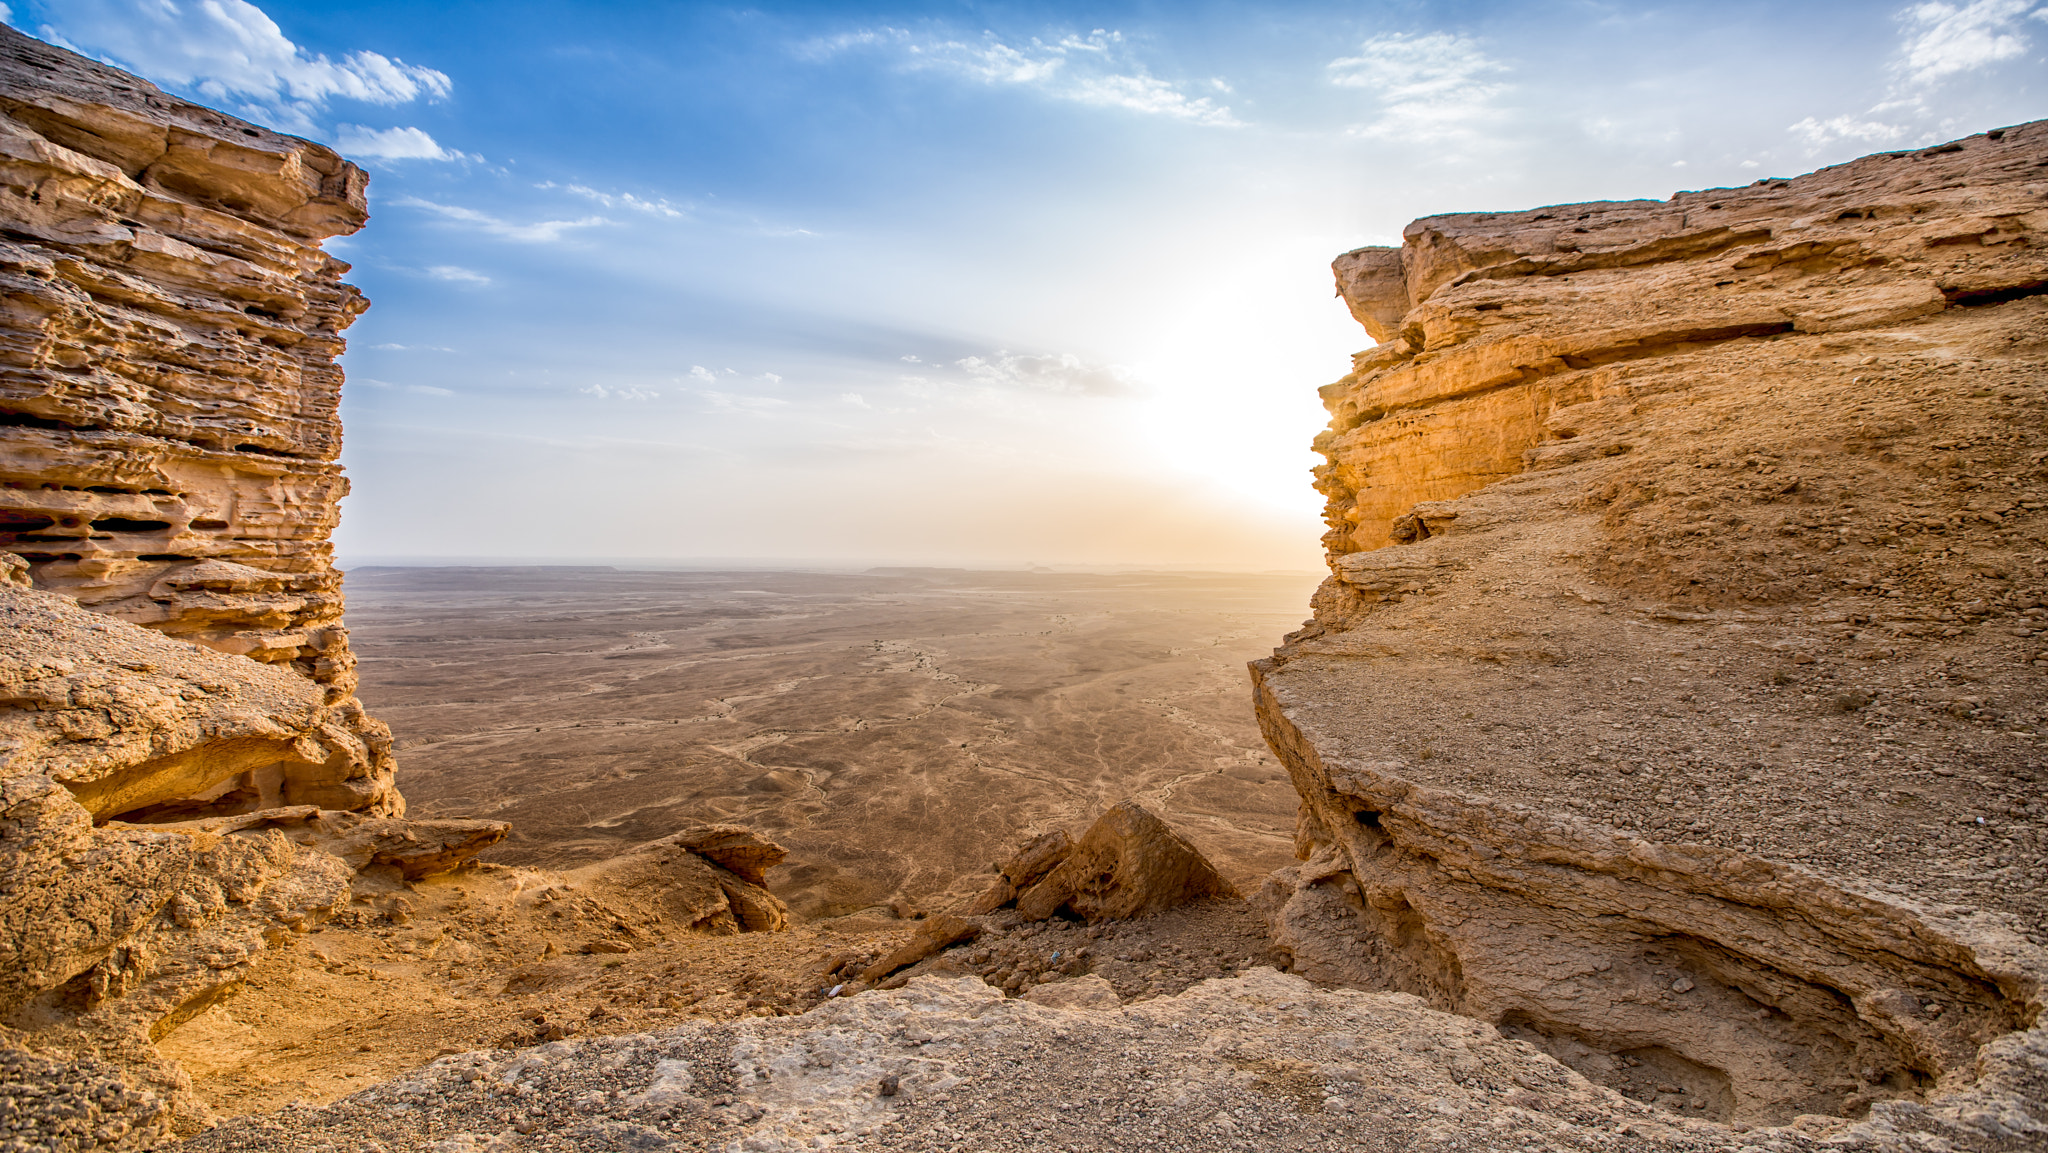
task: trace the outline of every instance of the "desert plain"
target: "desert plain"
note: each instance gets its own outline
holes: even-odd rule
[[[1299,622],[1316,578],[1306,574],[984,572],[911,568],[849,573],[480,568],[357,568],[347,580],[364,701],[393,727],[412,817],[484,817],[512,822],[512,832],[484,861],[570,870],[698,822],[748,825],[791,851],[769,885],[804,920],[872,910],[946,908],[994,880],[992,865],[1029,834],[1083,825],[1113,803],[1136,796],[1175,821],[1228,877],[1250,892],[1269,871],[1290,863],[1297,795],[1258,731],[1245,667]]]

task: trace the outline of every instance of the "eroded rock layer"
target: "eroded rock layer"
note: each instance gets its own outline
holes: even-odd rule
[[[2048,122],[1737,189],[1416,221],[1399,249],[1363,249],[1336,261],[1339,289],[1378,344],[1323,394],[1334,420],[1320,440],[1331,568],[1306,627],[1253,670],[1260,721],[1303,797],[1296,867],[1276,875],[1263,897],[1296,970],[1327,982],[1412,992],[1530,1039],[1589,1077],[1670,1111],[1749,1124],[1866,1116],[1876,1101],[1935,1103],[1990,1091],[2008,1112],[1982,1130],[1985,1149],[2048,1135],[2048,1042],[2039,1023],[2048,958],[2048,810],[2043,809],[2048,530]],[[1978,1080],[1994,1051],[2010,1059],[1994,1093]]]
[[[1,1093],[0,1142],[10,1148],[142,1147],[199,1122],[205,1111],[153,1043],[241,986],[266,946],[321,922],[350,902],[359,871],[417,876],[451,869],[505,834],[502,822],[403,822],[387,729],[359,706],[328,537],[339,512],[339,333],[366,305],[319,243],[365,222],[364,173],[331,151],[168,96],[143,81],[0,27],[0,1064],[42,1082],[33,1093]]]
[[[321,251],[320,241],[365,223],[364,173],[331,151],[175,98],[134,77],[0,28],[0,545],[26,560],[34,587],[63,593],[96,612],[296,673],[326,705],[345,706],[356,684],[329,539],[346,486],[338,464],[341,332],[367,304],[341,277],[349,266]],[[283,802],[398,812],[388,755],[356,762],[352,798],[284,797]],[[230,793],[204,800],[214,812],[280,803],[247,771]],[[387,746],[381,727],[352,710],[357,741]],[[286,791],[314,789],[286,768]]]

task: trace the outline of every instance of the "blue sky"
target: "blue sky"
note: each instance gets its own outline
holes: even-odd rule
[[[7,22],[254,120],[334,144],[372,171],[372,224],[333,246],[376,306],[349,331],[346,461],[355,484],[337,540],[346,557],[747,558],[782,561],[1214,565],[1253,570],[1318,565],[1308,440],[1324,421],[1314,393],[1369,342],[1332,296],[1327,260],[1358,244],[1393,243],[1414,216],[1734,185],[2048,115],[2048,0],[1888,4],[1337,3],[939,4],[246,3],[241,0],[13,0]]]

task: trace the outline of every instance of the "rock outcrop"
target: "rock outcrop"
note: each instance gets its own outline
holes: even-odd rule
[[[0,27],[0,510],[0,547],[25,558],[34,587],[62,593],[96,612],[296,674],[329,706],[346,707],[356,682],[329,539],[346,486],[338,464],[341,331],[368,305],[320,241],[356,231],[367,220],[364,172],[324,146],[273,132],[168,95],[139,79]],[[345,804],[308,796],[305,802],[389,814],[402,812],[388,757],[356,766],[359,796]],[[233,799],[214,799],[214,812],[261,806],[261,785],[248,774]],[[384,746],[382,727],[354,711],[358,740]]]
[[[158,1141],[171,1123],[203,1115],[176,1068],[157,1058],[150,1044],[239,988],[268,944],[323,922],[350,902],[358,871],[383,867],[412,878],[447,871],[505,834],[502,821],[404,821],[358,813],[380,786],[363,771],[388,752],[367,742],[383,738],[351,698],[330,704],[323,688],[283,668],[207,649],[86,610],[66,596],[22,588],[18,578],[0,591],[0,1051],[12,1044],[83,1060],[77,1075],[94,1084],[116,1069],[128,1077],[109,1147]],[[249,813],[177,820],[247,787]]]
[[[765,873],[785,858],[787,850],[735,824],[692,827],[566,876],[650,921],[720,934],[781,931],[789,927],[789,908],[765,888]]]
[[[1186,838],[1134,800],[1123,801],[1104,812],[1076,842],[1061,830],[1031,840],[1002,870],[998,881],[968,906],[972,916],[1011,906],[1026,920],[1039,921],[1062,914],[1090,923],[1143,916],[1207,898],[1239,896],[1236,891]]]
[[[10,1148],[144,1147],[204,1116],[183,1075],[152,1044],[240,987],[267,946],[323,922],[351,901],[360,870],[413,878],[451,869],[505,833],[502,822],[403,822],[388,730],[360,707],[328,537],[339,512],[339,333],[366,305],[319,243],[365,223],[364,173],[331,151],[175,98],[134,77],[0,27],[0,551],[0,615],[0,1066],[36,1070],[48,1091],[6,1097],[15,1112],[0,1119]]]
[[[1325,982],[1410,992],[1528,1039],[1587,1076],[1676,1113],[1756,1125],[1978,1103],[1983,1147],[2038,1140],[2048,1108],[2048,1045],[2039,1022],[2048,970],[2048,810],[2042,809],[2048,473],[2048,122],[1742,188],[1416,221],[1399,250],[1364,249],[1337,260],[1339,290],[1378,344],[1322,393],[1334,419],[1320,438],[1331,570],[1305,627],[1253,671],[1260,721],[1303,797],[1295,867],[1275,876],[1263,897],[1296,970]]]
[[[1746,188],[1679,193],[1670,200],[1588,203],[1509,213],[1469,213],[1425,218],[1408,226],[1400,249],[1360,248],[1335,262],[1339,291],[1378,346],[1355,357],[1353,374],[1321,390],[1334,419],[1315,444],[1329,462],[1318,470],[1318,487],[1329,500],[1327,547],[1337,557],[1428,536],[1439,503],[1521,472],[1629,452],[1643,409],[1716,400],[1668,386],[1681,364],[1710,374],[1753,361],[1842,367],[1849,379],[1958,368],[1916,341],[1879,343],[1879,372],[1863,373],[1837,350],[1857,342],[1837,334],[1894,331],[1940,314],[2037,296],[2048,287],[2047,221],[2039,194],[2043,128],[2035,123],[1931,149],[1880,155],[1791,180],[1761,180]],[[1905,432],[1895,405],[1876,418],[1807,429],[1801,448],[1850,440],[1870,451]],[[1799,400],[1759,387],[1746,399],[1786,416]]]

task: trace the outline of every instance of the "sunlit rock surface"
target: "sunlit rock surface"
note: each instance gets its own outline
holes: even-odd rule
[[[1529,1040],[1586,1076],[1672,1114],[1811,1129],[1996,1100],[1972,1148],[2019,1148],[2048,1132],[2048,1050],[2039,1021],[2048,966],[2048,809],[2044,809],[2048,489],[2048,122],[1736,189],[1416,221],[1399,250],[1361,249],[1336,261],[1340,289],[1377,344],[1323,394],[1334,419],[1321,438],[1331,574],[1314,600],[1315,619],[1254,670],[1259,717],[1303,799],[1295,867],[1275,875],[1262,897],[1294,969],[1321,982],[1410,992]]]
[[[368,304],[341,276],[349,266],[320,250],[323,238],[355,232],[366,220],[365,173],[322,145],[276,133],[165,94],[142,80],[0,28],[0,284],[0,546],[27,558],[36,587],[62,592],[94,610],[254,660],[290,667],[340,701],[356,684],[328,540],[346,485],[338,465],[341,332]]]

